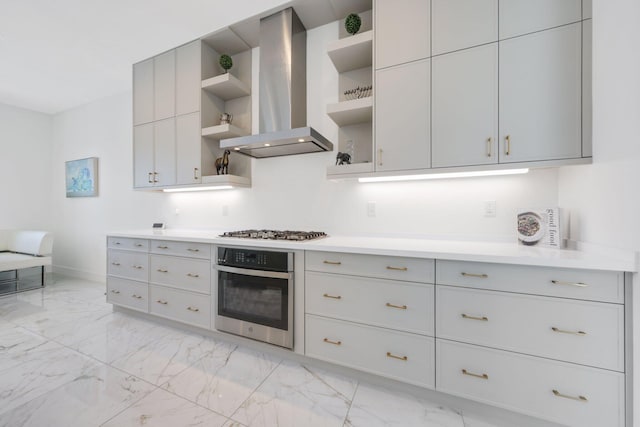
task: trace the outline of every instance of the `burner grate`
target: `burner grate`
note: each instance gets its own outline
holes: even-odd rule
[[[325,237],[328,235],[324,232],[310,231],[309,232],[303,231],[279,230],[242,230],[238,231],[224,232],[220,237],[244,238],[253,239],[278,240],[301,241],[316,239]]]

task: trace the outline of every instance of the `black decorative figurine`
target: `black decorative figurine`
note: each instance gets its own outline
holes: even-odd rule
[[[222,157],[220,157],[215,160],[215,164],[217,175],[221,175],[228,174],[228,170],[229,158],[230,151],[229,150],[225,150]]]
[[[340,152],[339,151],[336,157],[336,165],[340,165],[351,164],[351,155],[345,152],[346,153]]]

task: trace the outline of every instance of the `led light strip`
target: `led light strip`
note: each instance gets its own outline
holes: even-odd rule
[[[412,175],[376,177],[364,177],[357,179],[361,183],[390,182],[438,179],[447,179],[473,177],[492,176],[523,174],[528,173],[530,169],[507,169],[503,170],[493,170],[485,171],[463,172],[439,173],[432,174]]]
[[[229,185],[223,185],[219,186],[196,187],[178,188],[171,188],[163,189],[163,192],[185,192],[206,191],[221,190],[232,189],[233,187]]]

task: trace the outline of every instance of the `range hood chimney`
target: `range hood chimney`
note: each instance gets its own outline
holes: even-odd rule
[[[224,139],[219,143],[222,148],[229,148],[252,157],[259,158],[328,151],[333,150],[333,144],[306,123],[306,30],[292,7],[260,20],[259,101],[259,134],[243,137]]]

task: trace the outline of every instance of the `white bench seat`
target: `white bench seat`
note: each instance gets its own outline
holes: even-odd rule
[[[0,271],[7,271],[35,267],[51,265],[51,256],[36,256],[16,253],[8,252],[0,252]]]

